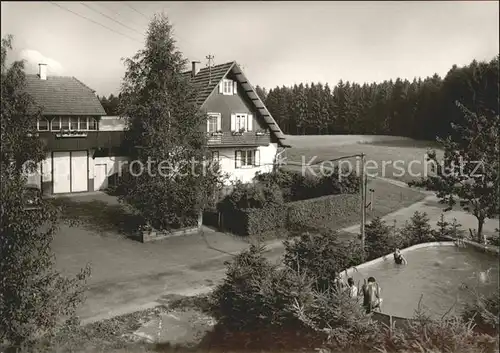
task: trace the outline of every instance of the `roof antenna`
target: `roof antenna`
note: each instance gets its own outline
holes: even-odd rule
[[[208,63],[207,65],[209,69],[209,83],[208,81],[209,85],[211,82],[211,70],[213,62],[214,56],[210,54],[206,56],[207,61],[208,59]]]

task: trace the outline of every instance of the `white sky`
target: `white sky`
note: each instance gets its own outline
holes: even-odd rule
[[[88,2],[84,4],[111,17],[126,26],[121,25],[77,2],[57,2],[57,4],[121,33],[117,34],[48,2],[1,2],[1,27],[2,37],[9,33],[14,35],[13,57],[28,60],[27,72],[35,73],[38,62],[43,60],[49,64],[49,74],[74,76],[101,94],[117,93],[125,70],[120,58],[132,56],[142,45],[149,18],[156,12],[165,11],[173,24],[179,48],[189,60],[199,60],[205,63],[207,54],[215,54],[215,64],[235,60],[242,65],[252,84],[269,88],[303,82],[327,82],[333,86],[341,79],[363,83],[400,77],[404,78],[423,77],[438,73],[443,77],[453,64],[464,65],[473,60],[489,60],[499,53],[499,1],[469,1],[331,2],[215,2]]]

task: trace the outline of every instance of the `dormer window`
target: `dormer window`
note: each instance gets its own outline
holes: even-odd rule
[[[229,79],[223,79],[220,84],[219,87],[219,91],[221,94],[228,95],[233,95],[237,94],[237,82]]]
[[[49,121],[47,119],[43,118],[41,119],[39,119],[37,125],[37,130],[40,131],[49,131]]]

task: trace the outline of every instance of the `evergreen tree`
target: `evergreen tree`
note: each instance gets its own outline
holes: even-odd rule
[[[320,84],[298,85],[291,87],[281,87],[275,90],[276,97],[269,100],[268,108],[273,116],[277,115],[284,124],[279,123],[285,131],[295,134],[316,134],[326,130],[330,133],[366,133],[399,135],[421,139],[434,140],[437,136],[444,137],[454,133],[449,124],[463,122],[463,115],[455,104],[456,99],[461,100],[467,107],[473,107],[478,114],[498,113],[499,78],[498,56],[489,62],[474,62],[464,67],[453,66],[444,79],[435,74],[431,77],[414,79],[412,82],[399,78],[375,84],[352,84],[341,81],[331,90]],[[279,95],[280,104],[276,103]]]
[[[258,84],[255,88],[255,90],[260,99],[264,102],[265,102],[267,97],[267,93],[266,89],[261,87]]]
[[[379,216],[365,226],[365,251],[368,256],[367,260],[371,260],[383,256],[388,255],[388,249],[393,249],[395,244],[394,238],[392,234],[389,226]]]
[[[299,86],[294,87],[294,90],[292,94],[293,99],[291,101],[294,120],[296,128],[295,134],[304,134],[308,116],[308,108],[307,95],[306,91],[307,89],[307,85],[300,84]]]
[[[172,37],[172,28],[165,14],[154,16],[147,33],[146,46],[133,57],[126,60],[127,70],[122,84],[121,97],[121,109],[124,115],[130,117],[127,139],[132,157],[136,159],[143,168],[137,168],[124,187],[125,193],[123,200],[129,203],[141,213],[147,224],[156,229],[165,230],[195,225],[199,215],[216,189],[220,180],[217,170],[206,170],[208,155],[206,148],[206,136],[199,127],[207,120],[206,115],[202,114],[194,103],[196,92],[182,73],[185,69],[187,61],[178,50]]]
[[[12,49],[12,36],[6,36],[1,42],[1,159],[0,240],[0,341],[21,349],[35,342],[38,337],[52,333],[60,327],[61,319],[70,318],[73,322],[76,307],[82,301],[85,281],[89,273],[88,267],[72,280],[59,274],[54,268],[55,259],[51,249],[51,244],[58,225],[58,212],[50,202],[42,199],[37,207],[26,209],[24,198],[26,176],[24,172],[33,171],[33,167],[43,159],[45,152],[41,141],[34,133],[35,122],[41,117],[39,108],[25,91],[24,63],[16,60],[10,67],[6,64],[8,51]]]
[[[320,99],[319,97],[320,105],[320,118],[319,116],[320,133],[329,134],[329,124],[332,117],[330,114],[331,110],[330,109],[331,91],[329,86],[326,83],[323,88],[320,84],[321,89],[320,90]]]

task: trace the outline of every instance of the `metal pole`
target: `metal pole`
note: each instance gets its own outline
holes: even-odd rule
[[[361,232],[361,236],[362,258],[364,262],[365,252],[365,233],[366,211],[366,200],[365,202],[366,197],[365,186],[364,159],[364,155],[362,152],[361,157],[361,167],[360,171],[361,177],[361,224],[360,228]]]

